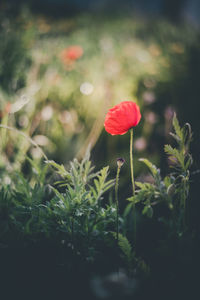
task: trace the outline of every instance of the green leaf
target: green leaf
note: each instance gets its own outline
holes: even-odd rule
[[[99,175],[98,173],[97,179],[94,179],[95,191],[95,193],[93,189],[92,188],[93,196],[94,196],[96,201],[98,201],[98,200],[102,195],[104,193],[108,190],[114,185],[115,181],[113,180],[106,181],[108,174],[109,167],[107,166],[100,170]]]
[[[127,238],[121,234],[119,232],[119,239],[118,243],[121,250],[125,256],[128,262],[130,263],[132,259],[133,255],[132,257],[132,248]]]
[[[181,142],[183,139],[183,132],[179,124],[178,120],[176,116],[176,114],[174,114],[173,121],[173,126],[176,134],[179,138]]]
[[[127,201],[132,202],[136,204],[136,203],[140,202],[139,197],[138,199],[138,195],[134,195],[136,196],[132,196],[126,199]]]
[[[143,210],[142,213],[145,214],[150,218],[152,218],[153,214],[153,210],[151,206],[150,205],[146,205]]]
[[[152,184],[148,183],[144,183],[136,181],[135,183],[136,185],[137,186],[141,189],[146,189],[144,190],[151,189],[152,188]]]
[[[133,203],[128,203],[130,204],[126,205],[123,215],[125,217],[128,215],[133,207]]]
[[[159,169],[147,159],[143,158],[140,158],[139,161],[143,162],[149,169],[151,172],[154,178],[155,177],[159,174]]]
[[[118,238],[118,245],[120,249],[124,255],[128,263],[132,263],[131,262],[133,258],[133,254],[131,245],[126,237],[121,234],[122,233],[119,233]],[[117,235],[116,232],[112,232],[113,235],[116,240]]]
[[[165,152],[170,156],[173,158],[175,158],[174,162],[176,162],[176,160],[177,160],[179,164],[182,168],[183,170],[185,169],[184,160],[184,154],[180,151],[178,149],[174,148],[170,145],[165,145],[164,148]]]
[[[71,176],[69,172],[65,169],[64,165],[57,164],[56,162],[52,160],[47,160],[49,161],[44,161],[49,165],[50,165],[55,168],[58,174],[62,177],[66,179],[71,180]]]
[[[64,202],[65,202],[65,198],[64,198],[63,194],[62,194],[55,188],[51,186],[51,188],[59,199],[60,199]]]

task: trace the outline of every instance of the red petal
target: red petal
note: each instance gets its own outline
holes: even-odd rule
[[[110,109],[107,114],[106,116],[104,125],[107,132],[113,135],[120,135],[124,134],[131,128],[137,125],[139,122],[141,118],[140,110],[137,104],[131,101],[124,101]]]

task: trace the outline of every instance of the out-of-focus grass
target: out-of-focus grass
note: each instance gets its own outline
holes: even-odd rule
[[[140,105],[142,113],[142,121],[136,129],[134,134],[135,146],[135,156],[151,155],[151,159],[158,162],[165,133],[169,131],[173,112],[178,102],[176,98],[177,94],[172,92],[168,100],[163,96],[162,90],[170,85],[175,86],[174,69],[178,78],[187,71],[188,51],[197,39],[198,33],[187,25],[175,26],[163,20],[154,21],[135,17],[121,16],[113,17],[107,16],[101,17],[86,15],[66,19],[54,20],[39,16],[23,17],[23,26],[21,25],[21,34],[29,35],[29,42],[26,50],[32,61],[30,68],[26,71],[19,69],[26,77],[26,86],[12,91],[1,90],[1,123],[16,127],[24,132],[43,148],[49,157],[64,163],[75,156],[82,157],[89,144],[92,147],[96,145],[94,157],[97,161],[97,165],[110,164],[114,166],[116,157],[123,156],[128,160],[128,134],[120,137],[112,137],[103,131],[104,118],[108,109],[121,101],[132,100]],[[4,138],[3,146],[4,157],[0,164],[10,163],[10,167],[15,161],[15,166],[19,166],[19,162],[24,160],[24,155],[28,152],[34,159],[39,159],[41,154],[38,149],[33,147],[23,138],[16,138],[16,133],[8,132]],[[62,56],[63,51],[74,44],[82,48],[83,52],[82,56],[73,61],[63,61]],[[5,110],[7,101],[12,103],[9,116]],[[136,163],[135,167],[137,172],[140,166]]]

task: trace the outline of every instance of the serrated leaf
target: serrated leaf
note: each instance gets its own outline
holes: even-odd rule
[[[118,235],[118,245],[120,249],[124,255],[128,263],[131,263],[133,256],[132,248],[130,243],[129,242],[127,238],[120,233]],[[114,233],[113,231],[113,235],[116,239],[117,235],[115,232]]]
[[[101,195],[104,193],[114,185],[114,180],[112,180],[106,181],[108,174],[109,166],[105,167],[101,170],[100,171],[97,177],[97,179],[94,179],[94,184],[96,189],[96,193],[93,193],[93,195],[96,195],[96,202],[99,198],[100,200]]]
[[[121,234],[119,232],[119,242],[118,240],[119,246],[120,248],[126,257],[129,262],[132,260],[132,248],[127,238]]]
[[[141,189],[146,189],[144,190],[151,189],[152,188],[152,184],[149,183],[135,182],[136,186],[137,186]]]
[[[139,197],[138,199],[138,195],[134,195],[136,196],[132,196],[126,199],[127,201],[132,202],[136,204],[136,203],[140,202]]]
[[[176,134],[182,142],[183,139],[183,132],[179,124],[178,120],[176,116],[176,114],[174,114],[173,121],[173,126]]]
[[[143,162],[149,169],[154,177],[157,177],[155,176],[159,173],[159,169],[156,169],[158,168],[147,159],[143,158],[140,158],[139,161]]]
[[[47,160],[49,161],[44,161],[49,165],[50,165],[55,168],[57,172],[61,177],[66,178],[70,180],[71,179],[71,175],[70,174],[65,168],[63,164],[61,164],[61,165],[52,160]]]
[[[61,199],[64,203],[65,200],[64,196],[55,188],[51,186],[51,188],[59,199]]]
[[[184,157],[183,153],[178,150],[179,149],[174,148],[170,145],[165,145],[164,148],[165,152],[170,156],[173,158],[175,158],[179,163],[182,168],[185,169],[184,162]]]

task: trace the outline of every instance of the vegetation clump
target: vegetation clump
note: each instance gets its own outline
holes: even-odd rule
[[[192,137],[190,125],[186,124],[181,128],[175,115],[173,121],[174,133],[171,134],[178,146],[165,145],[164,149],[168,156],[171,172],[163,178],[159,169],[147,159],[140,159],[150,170],[152,177],[152,182],[136,182],[136,193],[127,199],[128,203],[123,210],[121,201],[120,211],[113,198],[113,187],[116,180],[108,178],[109,172],[109,167],[104,167],[99,171],[95,171],[88,152],[82,162],[75,159],[71,162],[69,168],[52,161],[47,160],[41,164],[27,157],[28,162],[32,168],[32,176],[28,179],[20,172],[7,174],[7,184],[5,184],[5,178],[1,178],[0,201],[0,214],[1,218],[0,237],[0,243],[1,259],[5,262],[6,272],[13,272],[14,267],[10,261],[11,257],[19,257],[17,267],[27,272],[27,254],[30,260],[29,276],[34,276],[34,267],[37,266],[39,272],[48,278],[58,276],[64,286],[75,284],[74,280],[75,276],[85,273],[87,284],[94,275],[103,277],[113,272],[123,272],[129,279],[138,281],[136,289],[131,290],[137,300],[147,296],[142,287],[148,288],[155,297],[160,297],[161,289],[171,285],[166,294],[170,296],[173,288],[176,293],[183,293],[188,290],[185,286],[182,290],[175,282],[179,276],[191,287],[191,283],[194,278],[191,273],[196,271],[195,262],[200,262],[196,256],[198,228],[193,227],[191,232],[190,217],[190,187],[192,158],[189,148]],[[137,245],[134,237],[134,230],[130,225],[134,226],[134,220],[133,207],[136,207],[138,224],[137,237]],[[153,286],[161,280],[161,286],[154,291]],[[116,231],[116,217],[119,213],[118,231]],[[96,294],[85,286],[83,291]],[[54,290],[58,288],[57,282]],[[49,266],[51,270],[49,275]]]

